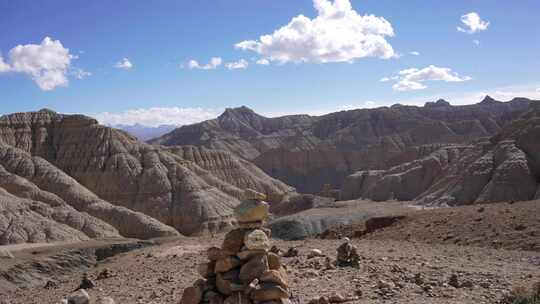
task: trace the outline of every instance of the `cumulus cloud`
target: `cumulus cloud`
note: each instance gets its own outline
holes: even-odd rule
[[[384,81],[395,80],[398,82],[393,85],[393,89],[397,91],[402,91],[419,90],[427,88],[427,87],[424,83],[428,81],[461,82],[472,79],[468,76],[462,76],[448,68],[439,67],[431,65],[422,69],[413,68],[402,70],[397,75],[390,78],[386,77],[380,80],[389,79]]]
[[[391,24],[386,19],[372,15],[360,15],[352,7],[350,0],[312,0],[318,14],[315,18],[311,19],[303,15],[296,16],[286,25],[276,30],[271,34],[261,35],[258,40],[246,40],[238,43],[234,46],[239,49],[253,51],[259,54],[269,61],[280,63],[318,63],[341,62],[352,62],[357,59],[368,57],[391,58],[397,56],[393,48],[385,38],[394,36],[394,31]]]
[[[60,86],[67,86],[69,82],[67,77],[67,73],[73,59],[78,58],[71,54],[69,49],[63,47],[62,43],[58,40],[53,40],[49,37],[45,37],[40,44],[35,44],[17,45],[9,51],[9,60],[6,62],[0,55],[0,73],[5,72],[9,72],[22,73],[28,75],[42,90],[47,91],[52,90]]]
[[[240,69],[247,69],[247,68],[249,64],[245,59],[240,59],[239,61],[227,63],[226,65],[227,69],[231,70]]]
[[[222,58],[220,57],[212,57],[209,63],[208,64],[200,65],[198,61],[191,59],[193,60],[188,61],[187,66],[190,70],[191,69],[214,70],[215,69],[222,64]]]
[[[467,33],[472,34],[477,32],[484,31],[488,28],[490,23],[486,21],[483,21],[480,17],[476,12],[472,12],[461,16],[461,22],[462,22],[464,26],[463,27],[459,26],[457,28],[458,31]]]
[[[419,56],[421,54],[417,51],[413,51],[411,52],[410,53],[410,54],[415,56]]]
[[[113,66],[116,68],[125,70],[129,70],[134,67],[133,66],[133,65],[128,58],[124,58],[118,62]]]
[[[256,64],[261,65],[269,65],[270,63],[271,62],[267,59],[263,58],[258,60],[257,59]]]
[[[193,108],[171,107],[155,107],[149,108],[133,109],[118,113],[105,112],[96,114],[89,114],[96,118],[101,124],[110,125],[127,125],[142,124],[140,125],[155,127],[166,124],[181,125],[191,124],[214,118],[219,115],[219,111],[197,107]]]

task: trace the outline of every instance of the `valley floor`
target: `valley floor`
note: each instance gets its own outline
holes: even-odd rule
[[[491,233],[497,220],[499,237],[504,242],[508,236],[508,244],[513,248],[511,238],[516,236],[516,231],[526,235],[528,242],[538,242],[539,203],[519,203],[509,208],[509,204],[464,207],[447,209],[410,211],[407,220],[363,238],[352,240],[361,257],[360,269],[327,267],[326,257],[307,258],[310,249],[319,249],[333,261],[336,257],[336,249],[343,241],[334,239],[310,239],[303,241],[289,241],[273,240],[273,244],[285,252],[290,247],[298,247],[299,257],[282,258],[282,262],[287,266],[292,295],[298,303],[306,303],[312,298],[339,293],[344,296],[362,295],[356,303],[496,303],[516,284],[526,284],[540,281],[540,250],[504,249],[495,246],[490,242],[457,242],[439,237],[447,234],[453,225],[464,226],[463,230],[473,234],[462,235],[459,240],[468,240],[477,234],[488,240],[493,238]],[[88,269],[89,276],[97,285],[88,292],[95,298],[100,295],[112,296],[118,303],[175,304],[179,302],[184,288],[191,285],[198,277],[196,265],[205,262],[207,247],[221,245],[223,234],[215,237],[181,238],[114,256],[99,263]],[[56,303],[77,287],[81,278],[81,272],[74,273],[56,278],[58,285],[47,289],[42,286],[0,292],[0,303],[5,304],[37,303],[42,304]],[[526,229],[516,229],[514,221],[518,222],[520,217],[527,218]],[[106,268],[112,277],[97,280],[98,275]],[[451,286],[449,278],[456,274],[459,288]],[[418,240],[409,235],[419,234]],[[483,220],[475,221],[480,216]]]

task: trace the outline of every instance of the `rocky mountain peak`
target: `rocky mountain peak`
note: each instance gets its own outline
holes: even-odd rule
[[[447,101],[443,99],[439,99],[435,102],[429,102],[425,103],[425,107],[444,107],[451,106],[451,104]]]
[[[481,100],[480,104],[493,104],[500,103],[500,102],[491,97],[492,96],[486,95],[482,101]]]
[[[246,106],[239,106],[241,107],[230,108],[226,108],[224,112],[219,116],[219,119],[232,118],[242,119],[249,118],[258,117],[262,117],[250,108]]]

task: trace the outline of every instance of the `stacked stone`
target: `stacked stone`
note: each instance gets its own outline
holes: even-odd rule
[[[196,281],[194,285],[186,288],[180,304],[197,304],[201,303],[216,304],[290,304],[286,268],[281,264],[279,255],[268,251],[271,247],[269,230],[263,227],[264,221],[268,216],[269,205],[265,202],[265,196],[252,190],[246,190],[246,198],[235,210],[235,214],[239,227],[226,234],[221,248],[213,247],[207,250],[209,262],[200,266],[199,272],[203,278]]]

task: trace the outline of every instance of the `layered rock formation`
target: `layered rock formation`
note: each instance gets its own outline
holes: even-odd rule
[[[177,235],[176,230],[150,217],[123,207],[115,206],[101,199],[69,176],[40,157],[34,157],[23,151],[0,143],[0,183],[2,207],[3,214],[0,218],[0,228],[4,236],[1,242],[4,244],[26,242],[42,242],[64,240],[81,240],[89,238],[118,237],[122,236],[140,238],[147,238]]]
[[[424,107],[397,105],[372,109],[363,109],[337,112],[321,116],[295,115],[273,118],[266,118],[245,107],[228,109],[218,118],[200,123],[181,127],[159,138],[150,141],[149,143],[167,145],[193,145],[230,151],[254,163],[270,175],[296,187],[301,192],[318,193],[325,184],[331,184],[335,187],[339,187],[347,175],[359,170],[372,169],[387,169],[396,165],[423,157],[444,145],[451,143],[461,143],[496,134],[504,125],[524,112],[530,103],[528,99],[516,98],[508,102],[500,102],[487,97],[482,102],[473,105],[453,106],[443,100],[427,103]]]
[[[342,187],[341,196],[345,199],[364,197],[379,201],[392,199],[403,200],[415,200],[422,205],[458,205],[536,199],[539,194],[540,167],[538,166],[540,158],[540,105],[535,101],[524,115],[508,124],[495,136],[488,141],[466,146],[447,146],[436,151],[424,158],[396,166],[387,170],[370,170],[357,172],[349,176]]]
[[[141,237],[151,237],[177,234],[174,228],[184,234],[192,234],[210,230],[219,230],[233,225],[232,208],[238,204],[242,191],[239,187],[248,186],[277,198],[294,189],[271,178],[247,162],[227,153],[191,147],[179,147],[163,148],[141,143],[125,132],[100,125],[94,119],[80,115],[63,115],[47,110],[37,112],[11,114],[0,118],[0,162],[7,170],[28,180],[38,188],[62,199],[66,204],[100,219],[114,227],[124,236]]]

